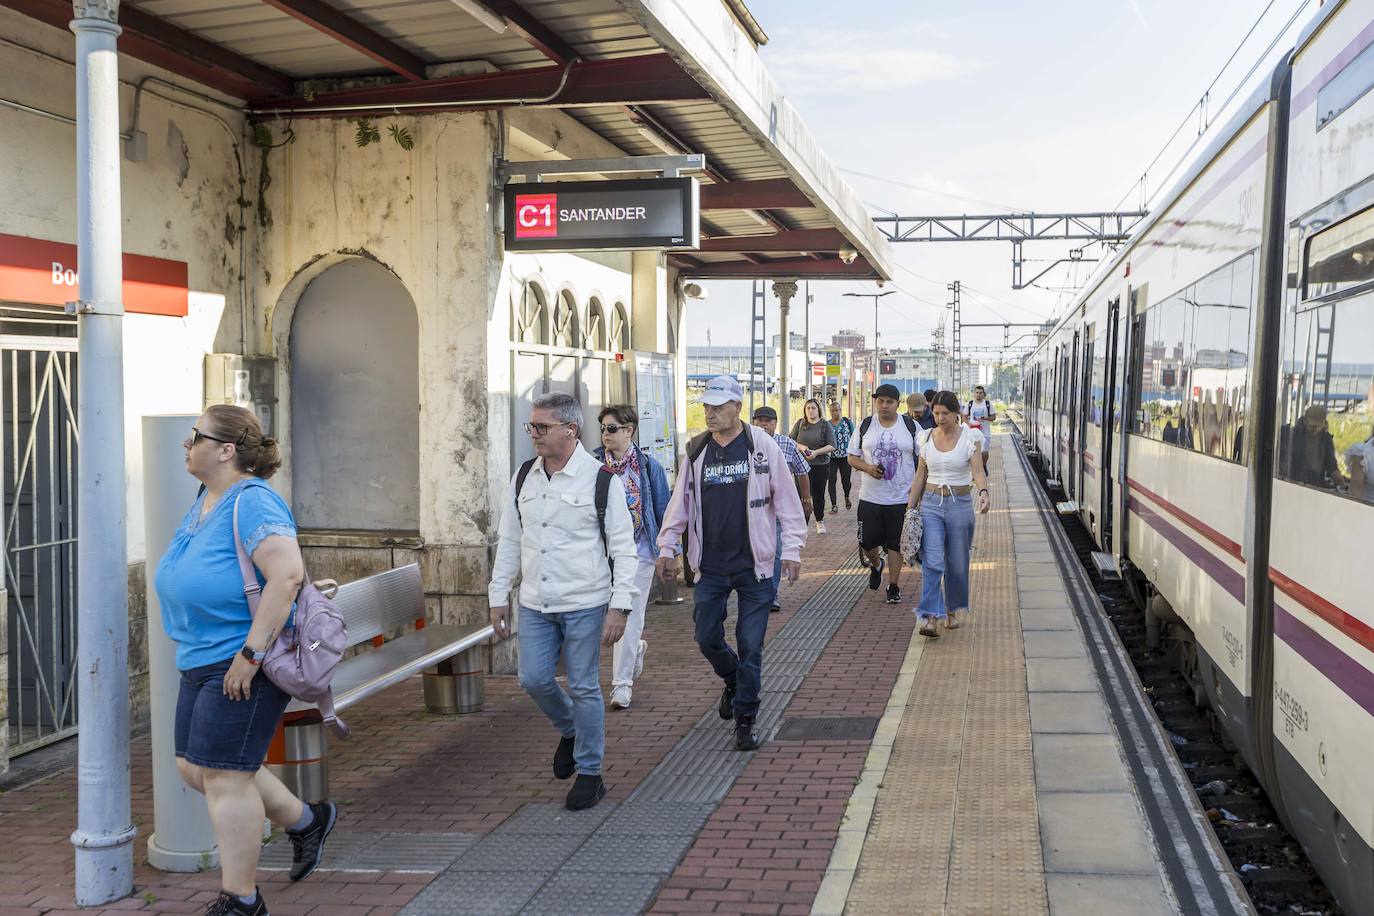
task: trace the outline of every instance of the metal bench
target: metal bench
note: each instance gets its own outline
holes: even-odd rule
[[[495,632],[490,624],[440,625],[426,622],[425,598],[418,564],[411,564],[342,585],[333,600],[346,620],[350,648],[370,644],[372,648],[341,661],[332,682],[336,710],[340,712],[423,671],[425,705],[431,713],[454,715],[480,711],[483,705],[487,644]],[[273,741],[266,762],[291,790],[308,803],[328,798],[327,731],[315,705],[293,700]],[[416,629],[389,640],[386,635],[413,623]]]

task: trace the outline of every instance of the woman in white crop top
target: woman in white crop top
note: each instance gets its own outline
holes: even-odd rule
[[[981,457],[983,442],[981,433],[961,423],[959,400],[952,391],[939,391],[931,405],[936,427],[919,433],[917,439],[920,461],[908,501],[908,508],[920,510],[923,528],[921,550],[923,578],[921,600],[916,610],[921,636],[938,637],[937,622],[943,620],[948,630],[960,627],[959,614],[969,609],[969,575],[975,511],[986,514],[990,505],[986,474]]]

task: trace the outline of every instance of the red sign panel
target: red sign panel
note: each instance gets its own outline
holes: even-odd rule
[[[515,199],[515,235],[517,239],[528,238],[556,238],[558,234],[558,203],[556,194],[516,194]]]
[[[77,277],[77,248],[73,245],[0,233],[0,300],[60,306],[79,297]],[[188,265],[183,262],[126,253],[123,257],[122,299],[127,312],[182,317],[188,315]]]

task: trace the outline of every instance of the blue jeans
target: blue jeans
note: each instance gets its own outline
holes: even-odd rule
[[[708,660],[717,675],[737,688],[733,706],[735,715],[753,717],[757,715],[761,682],[762,653],[774,587],[772,579],[758,579],[752,569],[730,576],[699,574],[694,591],[694,607],[695,639],[703,656]],[[728,596],[733,589],[737,594],[739,607],[735,633],[738,653],[727,644],[724,632]]]
[[[948,611],[963,611],[969,607],[969,582],[970,554],[974,530],[973,496],[926,494],[921,501],[920,508],[923,526],[921,552],[923,581],[922,592],[916,614],[920,617],[944,618]]]
[[[600,775],[604,753],[605,717],[599,677],[600,645],[606,607],[560,613],[544,613],[522,606],[519,610],[519,683],[563,737],[575,737],[574,760],[581,775]],[[560,654],[563,658],[569,688],[564,690],[555,679]]]

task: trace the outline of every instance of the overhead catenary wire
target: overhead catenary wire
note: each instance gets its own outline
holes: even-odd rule
[[[1004,211],[1014,215],[1028,214],[1034,211],[1029,208],[1023,208],[992,202],[916,184],[840,166],[835,166],[838,171],[875,181],[920,192],[939,196]],[[885,210],[882,206],[875,209]]]

